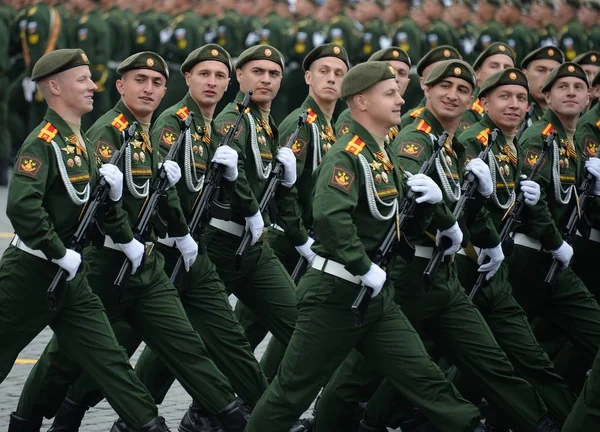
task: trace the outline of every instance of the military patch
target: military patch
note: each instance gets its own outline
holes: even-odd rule
[[[420,107],[415,109],[411,111],[410,110],[409,116],[413,118],[417,118],[423,110],[426,107]]]
[[[184,120],[189,116],[189,112],[190,112],[186,105],[177,110],[176,113],[176,114],[180,119]]]
[[[316,121],[318,117],[316,113],[310,108],[307,108],[307,117],[306,119],[307,123],[311,124],[315,122]]]
[[[486,128],[479,133],[476,138],[480,141],[483,146],[487,146],[488,144],[488,142],[490,130],[489,128]]]
[[[542,132],[542,135],[546,136],[546,137],[550,135],[551,133],[555,131],[555,129],[550,122],[545,127]]]
[[[389,130],[388,135],[390,142],[394,140],[397,136],[399,134],[399,130],[397,126],[394,126]]]
[[[381,198],[389,197],[390,196],[394,195],[394,196],[398,194],[397,188],[393,187],[392,188],[388,188],[384,189],[378,191],[378,196]]]
[[[537,162],[539,158],[540,154],[540,152],[536,150],[532,149],[528,149],[528,150],[525,156],[525,164],[531,166],[529,167],[533,167]],[[545,159],[541,164],[540,169],[545,163]]]
[[[260,154],[261,158],[266,160],[271,161],[273,160],[273,156],[272,153],[263,151],[261,151]]]
[[[366,145],[357,135],[355,135],[346,146],[344,150],[355,155],[356,156],[363,150]]]
[[[349,129],[350,123],[347,122],[343,122],[340,126],[337,132],[338,137],[340,137],[345,134],[349,132]]]
[[[82,173],[84,174],[79,174],[71,176],[69,176],[69,180],[73,183],[83,182],[89,180],[90,178],[90,174],[88,173]]]
[[[123,114],[120,114],[116,117],[115,117],[111,123],[111,127],[112,126],[121,132],[125,130],[129,125],[129,123]]]
[[[431,133],[432,127],[425,122],[425,120],[421,119],[418,123],[416,129],[418,131],[419,131],[423,132],[427,134]]]
[[[304,152],[304,151],[307,146],[307,144],[305,140],[301,138],[297,138],[294,142],[291,147],[291,149],[296,157],[296,158],[300,158],[300,157]],[[287,140],[289,137],[286,140],[287,143]]]
[[[481,115],[484,113],[484,109],[480,102],[479,98],[477,98],[473,103],[470,109],[475,112],[479,115]]]
[[[223,122],[221,125],[220,131],[219,131],[222,136],[226,135],[230,128],[234,126],[234,122],[232,122],[226,121],[228,122]],[[238,139],[244,127],[242,123],[241,122],[237,131],[234,135],[234,139]]]
[[[398,154],[400,156],[408,156],[412,158],[418,158],[423,150],[423,145],[417,142],[403,142],[400,147]]]
[[[29,156],[20,156],[17,166],[17,173],[23,174],[31,177],[36,178],[38,174],[40,169],[43,164],[41,160],[37,158]]]
[[[590,157],[595,157],[598,151],[598,142],[592,137],[589,136],[585,138],[585,153]]]
[[[334,166],[331,178],[329,184],[330,185],[346,193],[348,193],[355,178],[354,174],[342,167]]]
[[[58,133],[58,132],[57,128],[53,126],[49,121],[42,129],[36,137],[48,143],[50,143],[55,137]]]
[[[104,162],[108,162],[112,157],[115,150],[115,147],[109,143],[101,140],[99,140],[96,145],[95,152],[96,156],[100,158]]]
[[[164,144],[168,147],[169,147],[178,139],[179,133],[170,128],[166,127],[163,127],[160,132],[160,143]]]

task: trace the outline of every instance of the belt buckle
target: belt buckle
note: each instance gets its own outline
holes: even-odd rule
[[[150,256],[150,255],[152,252],[155,244],[152,242],[146,242],[145,245],[145,253],[146,257]]]

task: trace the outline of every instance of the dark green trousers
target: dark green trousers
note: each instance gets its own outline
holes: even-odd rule
[[[111,321],[125,320],[174,374],[187,392],[204,406],[209,413],[216,414],[236,398],[227,379],[220,371],[209,356],[202,340],[190,324],[177,292],[162,269],[164,262],[162,255],[156,251],[148,256],[142,268],[129,279],[121,303],[117,299],[113,284],[125,256],[122,252],[105,248],[98,249],[92,247],[85,250],[85,258],[90,264],[89,278],[92,289],[100,298]],[[28,377],[20,400],[19,411],[25,419],[34,419],[54,415],[68,389],[68,385],[80,376],[81,370],[70,358],[70,354],[61,347],[56,338],[52,338],[42,355],[36,367]],[[85,371],[76,394],[92,395],[99,377]],[[48,397],[47,392],[52,392],[52,397]]]
[[[584,432],[597,430],[600,423],[600,350],[594,362],[591,374],[586,382],[580,395],[576,402],[574,407],[567,419],[562,429],[562,432]]]
[[[5,252],[0,263],[0,338],[3,342],[0,352],[0,383],[6,378],[20,352],[48,325],[53,329],[55,341],[69,357],[72,363],[97,377],[99,387],[106,395],[108,401],[118,414],[133,427],[140,428],[157,416],[157,409],[146,389],[137,377],[130,365],[127,357],[117,342],[100,300],[89,288],[85,269],[64,287],[56,311],[49,310],[45,294],[59,267],[51,262],[33,256],[11,246]],[[32,421],[41,420],[41,416],[30,416],[27,407],[32,401],[26,398],[20,404],[17,412],[18,416]],[[52,398],[54,393],[48,393],[46,397]],[[33,373],[40,368],[36,364]]]
[[[416,331],[393,300],[393,286],[385,287],[381,294],[371,300],[366,316],[361,326],[356,326],[350,308],[361,286],[311,268],[300,282],[297,293],[298,299],[298,322],[278,373],[254,410],[247,427],[248,432],[286,432],[308,407],[324,383],[354,348],[361,352],[370,366],[384,374],[396,389],[409,400],[422,409],[440,431],[446,432],[472,431],[478,420],[479,413],[476,407],[463,399],[429,356]]]

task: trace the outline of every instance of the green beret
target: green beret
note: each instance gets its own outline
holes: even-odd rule
[[[514,65],[515,61],[514,52],[510,46],[504,43],[500,42],[494,42],[487,47],[477,58],[473,64],[473,69],[479,69],[482,65],[485,60],[492,55],[501,54],[505,55],[512,59]]]
[[[562,0],[563,2],[572,7],[576,9],[578,9],[581,5],[581,4],[580,0]]]
[[[557,9],[557,5],[555,1],[556,0],[532,0],[532,4],[535,4],[546,7],[556,10]]]
[[[546,78],[542,86],[542,92],[547,92],[551,90],[552,86],[557,79],[564,77],[570,77],[570,76],[578,78],[582,80],[589,86],[589,82],[587,76],[585,72],[581,66],[575,63],[571,62],[565,62],[558,67],[553,70]]]
[[[531,52],[531,53],[524,57],[521,63],[521,68],[525,69],[531,62],[538,60],[553,60],[563,64],[564,60],[564,53],[558,48],[554,46],[545,46],[537,49]]]
[[[593,65],[600,66],[600,52],[596,51],[590,51],[583,54],[580,54],[571,61],[580,65]]]
[[[241,53],[236,64],[236,69],[241,69],[243,65],[250,61],[259,60],[269,60],[279,65],[283,70],[285,66],[283,55],[275,48],[269,45],[263,45],[261,44],[248,48]]]
[[[468,82],[474,89],[476,85],[476,80],[474,71],[468,63],[464,61],[454,59],[456,60],[449,60],[440,62],[434,66],[434,67],[424,84],[430,87],[445,78],[452,77],[460,78]]]
[[[486,93],[498,87],[506,85],[519,85],[523,87],[529,92],[528,82],[527,78],[523,72],[516,68],[510,68],[495,73],[488,77],[481,86],[478,97],[484,97]]]
[[[585,0],[581,2],[581,7],[584,7],[596,10],[596,11],[600,11],[600,2],[596,0]]]
[[[500,0],[484,0],[483,3],[485,3],[489,4],[493,6],[500,7],[502,3],[502,1]]]
[[[87,56],[83,50],[79,49],[58,49],[50,52],[42,56],[35,64],[32,71],[31,80],[33,81],[37,81],[57,73],[79,66],[88,65],[90,64]]]
[[[181,66],[180,70],[182,74],[189,71],[197,64],[204,61],[218,61],[226,65],[231,75],[233,67],[231,58],[228,52],[220,46],[216,44],[207,44],[191,52]]]
[[[363,92],[379,82],[389,79],[396,79],[396,72],[392,66],[385,62],[378,61],[361,63],[355,66],[344,76],[341,86],[341,98],[345,99],[356,94]]]
[[[306,71],[309,69],[313,62],[321,58],[328,57],[334,57],[339,59],[343,61],[346,65],[348,69],[350,68],[349,63],[348,56],[347,52],[343,46],[337,44],[331,43],[319,45],[308,53],[303,62],[303,70]]]
[[[387,60],[396,61],[401,61],[405,63],[411,68],[411,62],[410,58],[407,53],[403,50],[397,47],[392,46],[388,48],[377,51],[366,61],[389,61]]]
[[[450,46],[446,45],[442,45],[431,50],[421,59],[417,65],[417,74],[422,77],[423,70],[430,65],[441,61],[453,59],[458,59],[462,60],[462,57],[458,51],[454,48]]]
[[[117,72],[121,75],[126,72],[132,70],[145,69],[157,71],[168,79],[169,75],[169,71],[168,66],[164,59],[161,56],[154,52],[148,51],[144,51],[132,55],[125,59],[117,68]]]

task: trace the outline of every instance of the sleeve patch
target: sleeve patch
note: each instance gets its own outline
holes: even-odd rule
[[[179,133],[168,127],[163,127],[160,132],[160,143],[162,143],[169,147],[177,140]]]
[[[349,128],[350,124],[347,122],[343,122],[338,129],[337,133],[338,137],[340,137],[345,134],[349,132]]]
[[[585,152],[588,157],[595,157],[598,151],[598,142],[592,137],[589,136],[585,138]]]
[[[97,157],[98,157],[104,162],[108,162],[112,157],[115,150],[114,146],[109,143],[105,141],[99,140],[96,145],[95,152]]]
[[[296,158],[300,158],[300,157],[304,152],[307,146],[307,144],[305,140],[299,137],[294,142],[291,147],[291,149],[296,157]],[[286,143],[289,138],[290,137],[286,138]]]
[[[334,167],[329,184],[330,185],[342,191],[347,194],[349,193],[352,184],[355,178],[354,174],[342,167],[334,166]]]
[[[225,137],[230,128],[234,126],[234,122],[227,121],[222,123],[220,128],[219,131],[222,136]],[[238,130],[234,135],[234,139],[238,139],[240,135],[243,130],[244,126],[243,124],[240,124]]]
[[[540,152],[537,151],[532,149],[528,149],[528,150],[525,157],[525,162],[528,166],[533,167],[537,162],[540,156]],[[540,169],[545,163],[545,161],[543,161],[541,167],[540,165]]]
[[[34,157],[28,156],[20,156],[18,163],[17,169],[17,173],[23,174],[31,177],[36,178],[43,163],[40,159]]]
[[[419,143],[415,142],[403,142],[400,147],[398,155],[402,155],[407,156],[414,158],[418,158],[421,154],[423,150],[423,145]]]

